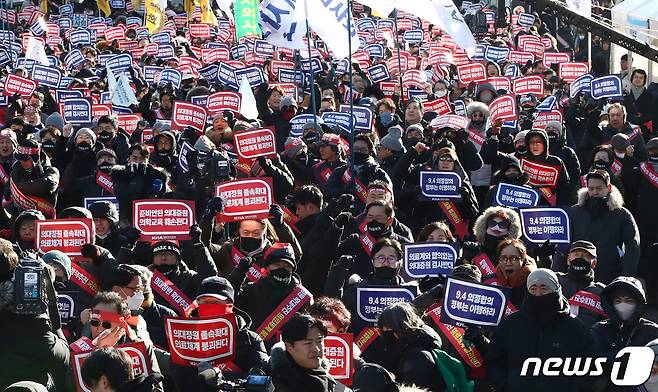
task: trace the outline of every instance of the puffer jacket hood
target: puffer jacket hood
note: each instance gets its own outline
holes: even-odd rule
[[[61,211],[57,216],[59,218],[88,218],[93,220],[93,216],[91,212],[87,209],[82,207],[68,207]]]
[[[544,158],[549,154],[549,150],[550,146],[548,136],[544,130],[532,129],[527,132],[525,136],[525,145],[528,152],[528,157],[531,158],[532,156],[530,152],[529,143],[531,137],[536,136],[541,137],[544,143],[544,153],[539,157]]]
[[[31,209],[32,210],[26,210],[21,212],[17,217],[14,222],[12,229],[12,235],[15,240],[18,240],[20,237],[19,232],[19,228],[22,223],[26,220],[46,220],[45,216],[40,211]]]
[[[480,101],[481,103],[481,95],[483,91],[487,91],[487,90],[492,92],[493,96],[492,100],[496,98],[497,96],[497,92],[496,90],[491,83],[484,83],[479,85],[478,85],[476,94],[475,99],[476,101]]]
[[[170,131],[164,131],[153,137],[152,141],[154,146],[158,146],[157,145],[159,138],[164,137],[168,137],[171,141],[172,145],[172,149],[171,150],[172,154],[176,154],[177,150],[177,144],[175,135]]]
[[[632,316],[626,323],[637,323],[640,318],[643,314],[647,303],[645,293],[639,280],[632,277],[621,276],[616,278],[602,290],[600,297],[601,297],[601,305],[603,310],[609,317],[612,322],[621,322],[614,307],[613,300],[613,294],[620,289],[629,293],[636,300],[637,306]]]
[[[483,244],[485,239],[487,221],[495,215],[503,215],[511,223],[508,231],[508,238],[513,239],[518,239],[521,235],[521,225],[519,216],[515,211],[509,208],[498,206],[493,206],[486,209],[476,220],[473,229],[473,233],[478,241]]]
[[[615,185],[611,185],[611,190],[608,196],[608,202],[607,200],[608,209],[611,211],[622,208],[624,204],[623,196],[622,195]],[[584,207],[587,199],[589,199],[588,190],[587,188],[583,188],[578,191],[578,198],[577,205],[583,207]]]

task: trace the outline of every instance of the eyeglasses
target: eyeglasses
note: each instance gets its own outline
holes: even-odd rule
[[[499,221],[491,220],[487,222],[487,227],[489,228],[493,228],[497,226],[502,229],[508,229],[510,224],[506,221]]]
[[[499,263],[517,263],[521,261],[521,257],[519,256],[514,255],[510,256],[500,256],[499,259]]]
[[[386,263],[389,264],[395,264],[398,262],[398,258],[395,256],[386,256],[380,255],[376,257],[375,256],[374,260],[382,264]]]
[[[90,325],[94,327],[98,327],[100,324],[105,329],[111,329],[112,327],[112,326],[111,322],[107,321],[102,321],[95,319],[91,319],[90,321]]]

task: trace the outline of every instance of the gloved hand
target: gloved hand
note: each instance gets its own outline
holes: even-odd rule
[[[480,327],[474,326],[467,326],[464,333],[463,338],[463,342],[466,347],[476,346],[480,346],[486,344],[487,340],[484,336]]]
[[[264,171],[266,167],[271,167],[271,163],[272,164],[270,159],[262,156],[261,156],[257,158],[257,162],[258,162],[261,168],[263,168]]]
[[[207,213],[213,216],[223,211],[224,204],[224,200],[220,197],[219,196],[215,196],[211,198],[210,199],[206,205],[206,213]]]
[[[343,255],[334,264],[336,268],[342,268],[346,270],[350,270],[354,264],[355,261],[353,256],[349,255]]]
[[[445,283],[445,279],[441,276],[431,276],[427,275],[420,279],[418,283],[419,289],[422,294],[429,291],[436,287],[437,285],[441,285]]]
[[[141,235],[141,231],[139,229],[132,227],[129,228],[125,230],[124,236],[126,237],[127,244],[125,244],[129,247],[133,247],[135,244],[139,239]]]
[[[194,224],[190,226],[189,233],[189,234],[193,243],[198,244],[196,243],[201,243],[201,240],[202,230],[198,224]]]
[[[254,258],[252,257],[246,257],[239,260],[237,267],[238,268],[243,271],[247,271],[254,262]]]
[[[229,127],[233,128],[236,122],[236,120],[232,111],[228,110],[224,110],[223,113],[225,120],[229,126]]]
[[[219,387],[223,381],[223,375],[221,370],[217,367],[213,367],[211,363],[203,361],[197,365],[198,371],[198,376],[201,381],[206,385],[211,388],[215,389]]]
[[[81,253],[83,257],[89,258],[92,260],[96,259],[96,258],[100,257],[101,253],[101,249],[97,246],[92,244],[86,244],[81,247]]]
[[[346,224],[350,222],[351,221],[353,216],[350,212],[341,212],[336,218],[334,222],[335,226],[339,228],[344,228]]]
[[[480,247],[478,243],[476,242],[467,241],[462,244],[462,257],[463,259],[468,261],[472,261],[474,257],[478,255],[480,252]]]
[[[556,249],[555,245],[550,243],[550,240],[546,240],[543,244],[537,247],[535,254],[537,259],[540,264],[544,264],[539,267],[543,267],[550,268],[551,258],[555,253]],[[548,267],[545,266],[548,265]]]
[[[350,194],[343,194],[336,199],[329,202],[325,208],[325,210],[330,217],[335,218],[340,213],[346,209],[350,207],[354,200],[354,196]]]
[[[461,128],[457,133],[459,141],[466,142],[469,140],[469,135],[468,131],[464,128]]]
[[[275,228],[280,226],[283,225],[284,219],[284,213],[282,209],[279,205],[273,204],[270,206],[270,210],[269,212],[270,216],[269,220],[270,222]]]

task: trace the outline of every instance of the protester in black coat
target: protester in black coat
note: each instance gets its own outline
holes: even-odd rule
[[[552,121],[547,124],[545,129],[549,139],[549,150],[550,154],[556,156],[562,160],[569,177],[569,200],[567,204],[573,204],[576,199],[576,192],[580,187],[580,179],[581,167],[577,156],[574,150],[570,147],[566,145],[566,142],[562,123],[556,121]]]
[[[119,214],[115,204],[107,201],[99,201],[91,204],[88,208],[94,219],[96,239],[94,243],[110,251],[113,256],[118,257],[121,247],[126,245],[127,241],[125,236],[121,235],[118,230]]]
[[[647,79],[647,75],[645,71],[640,69],[634,69],[631,75],[631,81],[630,90],[624,98],[624,105],[628,111],[628,121],[641,127],[644,134],[648,137],[653,136],[655,131],[653,127],[658,126],[656,123],[655,125],[657,112],[655,99],[650,92],[646,89]]]
[[[496,390],[508,392],[539,391],[588,391],[590,386],[586,377],[570,377],[566,376],[548,377],[541,374],[535,375],[531,366],[528,370],[528,376],[521,376],[524,361],[528,358],[535,357],[545,360],[554,357],[591,357],[592,341],[588,329],[578,320],[569,315],[568,304],[562,295],[560,286],[556,275],[548,269],[537,269],[528,276],[527,285],[529,294],[520,310],[504,318],[494,332],[485,360],[489,377]]]
[[[564,205],[569,204],[571,188],[570,174],[561,158],[550,154],[550,143],[546,132],[542,130],[530,130],[525,136],[525,145],[527,149],[527,155],[520,159],[522,170],[529,175],[529,183],[545,190],[541,192],[545,204],[556,205]]]
[[[76,133],[71,146],[72,152],[72,157],[71,161],[66,167],[62,175],[61,182],[61,197],[57,207],[79,206],[83,206],[84,191],[86,187],[87,177],[93,176],[96,171],[96,163],[94,147],[96,144],[96,136],[90,128],[80,128]]]
[[[610,318],[599,322],[593,326],[591,331],[595,344],[597,356],[607,358],[605,375],[598,381],[607,387],[603,390],[607,392],[626,392],[635,391],[634,387],[625,388],[610,384],[609,370],[618,351],[626,347],[637,346],[644,346],[658,337],[658,324],[642,317],[646,308],[646,297],[640,281],[632,277],[620,276],[612,281],[601,293],[601,305]]]

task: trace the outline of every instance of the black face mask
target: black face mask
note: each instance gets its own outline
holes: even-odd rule
[[[419,138],[407,138],[407,139],[404,145],[407,149],[412,148],[419,142],[422,140]]]
[[[610,163],[604,160],[595,160],[593,163],[593,168],[596,169],[602,170],[606,170],[610,168]]]
[[[531,315],[533,319],[537,320],[540,324],[552,318],[561,310],[562,304],[560,299],[560,295],[557,291],[541,296],[536,296],[528,293],[524,301],[523,306]]]
[[[163,264],[161,265],[154,265],[155,269],[164,275],[168,275],[172,273],[178,269],[178,268],[177,264]]]
[[[380,335],[382,339],[387,346],[389,345],[393,345],[397,344],[398,340],[393,331],[382,331],[381,330]]]
[[[113,166],[112,164],[107,162],[104,162],[98,165],[98,170],[106,174],[110,174],[112,170]]]
[[[374,221],[367,224],[367,230],[369,234],[376,238],[380,238],[381,236],[385,234],[386,229],[385,225],[380,223],[376,221]]]
[[[484,119],[480,120],[480,119],[477,120],[473,119],[472,118],[471,123],[474,127],[479,128],[483,125],[484,125]]]
[[[244,251],[248,253],[253,252],[259,249],[263,241],[259,238],[245,237],[240,237],[240,246]]]
[[[649,162],[654,163],[658,163],[658,154],[650,154],[648,158]]]
[[[317,141],[317,133],[315,132],[308,132],[304,138],[307,143],[312,143]]]
[[[48,152],[53,152],[55,149],[55,142],[53,141],[47,140],[42,143],[42,147],[43,151]]]
[[[86,142],[81,142],[75,146],[75,152],[79,154],[90,154],[92,151],[91,144],[90,144]]]
[[[167,157],[171,154],[171,150],[158,150],[157,153],[158,156],[161,157]]]
[[[113,137],[113,132],[105,130],[101,132],[100,132],[99,136],[98,136],[101,141],[105,142],[110,141]]]
[[[284,287],[288,286],[291,282],[292,278],[292,272],[287,271],[285,268],[278,268],[276,269],[270,270],[268,276],[271,281],[273,285],[277,286]]]
[[[398,275],[399,271],[397,268],[383,267],[374,267],[374,276],[379,279],[385,280],[389,280],[393,279]]]
[[[366,162],[370,156],[369,154],[360,152],[356,152],[355,151],[354,156],[355,163],[360,164],[362,164]]]
[[[585,201],[585,205],[588,209],[594,213],[601,213],[605,212],[608,208],[607,204],[608,198],[607,196],[605,197],[599,197],[589,198]]]
[[[485,235],[484,246],[489,249],[495,249],[500,241],[501,241],[507,238],[507,235],[499,236],[494,236],[487,233],[485,233]]]
[[[594,272],[592,268],[591,263],[583,258],[577,258],[571,261],[568,272],[572,276],[578,280],[585,280],[592,281],[594,276]]]
[[[515,151],[517,155],[521,156],[525,156],[527,154],[527,150],[525,146],[519,148],[515,148]]]

